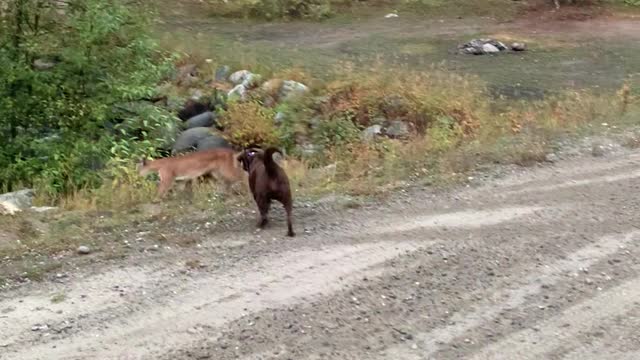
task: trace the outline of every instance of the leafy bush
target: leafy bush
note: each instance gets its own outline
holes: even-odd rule
[[[351,119],[351,117],[347,116],[342,118],[338,117],[325,121],[319,123],[313,134],[314,143],[321,145],[327,148],[336,147],[341,147],[355,142],[359,139],[360,131]]]
[[[331,16],[331,4],[329,0],[239,0],[233,1],[211,0],[209,1],[212,14],[217,16],[238,17],[246,17],[272,19],[281,19],[285,18],[296,19],[321,19]]]
[[[169,63],[147,34],[145,17],[140,8],[120,0],[87,0],[69,3],[64,9],[65,15],[58,14],[54,8],[41,6],[42,2],[35,0],[11,1],[0,20],[0,134],[3,144],[0,154],[0,188],[9,190],[19,186],[37,186],[52,195],[73,191],[79,188],[96,186],[100,181],[98,170],[105,167],[112,154],[110,150],[124,138],[132,138],[127,129],[120,128],[117,134],[113,132],[113,125],[124,121],[131,115],[115,112],[113,106],[123,102],[148,98],[153,94],[153,87],[169,68]],[[153,144],[141,144],[148,150]],[[36,63],[45,64],[38,69]]]
[[[277,134],[277,129],[274,120],[274,111],[264,107],[257,102],[252,101],[250,102],[232,102],[228,105],[228,109],[223,113],[219,120],[219,124],[223,127],[224,131],[223,136],[231,143],[241,147],[245,147],[255,145],[277,145],[279,141]]]

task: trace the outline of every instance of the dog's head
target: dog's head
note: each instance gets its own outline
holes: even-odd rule
[[[251,165],[256,158],[260,154],[262,150],[261,150],[257,148],[248,148],[244,150],[237,156],[237,160],[241,163],[242,167],[246,172],[250,172]]]

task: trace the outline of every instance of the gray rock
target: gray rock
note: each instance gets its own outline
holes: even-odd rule
[[[216,114],[210,111],[208,111],[190,118],[186,122],[186,128],[188,129],[200,127],[211,127],[216,125]]]
[[[239,84],[229,91],[227,95],[228,99],[233,100],[245,100],[246,98],[247,90],[245,86],[241,84]]]
[[[559,159],[558,155],[554,153],[550,153],[545,156],[545,161],[551,163],[555,163],[560,160]]]
[[[243,85],[246,89],[250,89],[254,88],[258,86],[262,78],[260,75],[251,73],[249,73],[242,82],[241,85]]]
[[[408,137],[410,133],[408,124],[402,121],[398,120],[393,120],[395,121],[391,121],[390,125],[386,128],[385,133],[388,137],[395,138],[404,138]]]
[[[33,68],[36,70],[43,71],[51,69],[56,65],[56,63],[52,61],[48,61],[44,59],[35,59],[33,63]]]
[[[282,84],[280,91],[279,98],[285,100],[298,96],[302,95],[308,92],[308,87],[301,83],[294,81],[289,80],[285,80]]]
[[[42,213],[51,211],[56,210],[59,208],[57,207],[43,206],[41,207],[31,207],[31,210],[38,213]]]
[[[511,44],[511,49],[514,51],[526,51],[527,49],[527,47],[525,43],[515,42]]]
[[[501,51],[495,46],[489,43],[485,43],[482,47],[483,52],[488,54],[497,53]]]
[[[191,96],[189,97],[194,101],[199,101],[204,95],[203,91],[199,89],[191,89],[190,92]]]
[[[172,148],[172,152],[174,154],[195,149],[196,149],[198,142],[205,138],[210,137],[213,133],[212,129],[205,127],[197,127],[195,128],[187,129],[179,135],[174,144]]]
[[[230,67],[226,65],[225,65],[218,68],[215,73],[215,80],[218,81],[226,81],[230,73]]]
[[[222,148],[231,148],[231,145],[223,138],[218,135],[212,134],[209,136],[198,140],[195,147],[197,151],[201,151]]]
[[[229,81],[236,85],[243,83],[246,79],[248,77],[253,74],[250,71],[246,70],[240,70],[233,73],[229,76]]]
[[[608,150],[607,147],[601,144],[593,144],[591,154],[592,152],[592,156],[597,157],[602,157],[606,155]]]
[[[84,246],[79,246],[77,250],[77,253],[82,255],[86,255],[91,253],[91,249],[87,246],[86,246],[82,245]]]
[[[24,189],[18,191],[7,193],[0,195],[0,204],[4,204],[16,209],[19,211],[25,210],[31,207],[35,193],[33,189]]]
[[[361,136],[364,141],[371,141],[373,140],[382,133],[382,126],[377,124],[375,125],[369,126],[369,127],[362,131]]]
[[[472,47],[466,47],[461,51],[465,54],[476,55],[480,55],[484,54],[484,50],[483,52],[482,48]]]
[[[281,124],[286,118],[286,114],[282,112],[277,112],[274,117],[274,120],[276,124]]]

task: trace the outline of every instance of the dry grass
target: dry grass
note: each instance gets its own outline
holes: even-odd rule
[[[314,198],[333,193],[343,193],[361,196],[381,195],[409,184],[435,185],[465,179],[467,174],[486,164],[515,164],[527,167],[544,161],[556,137],[602,128],[601,123],[623,126],[636,123],[640,109],[634,86],[627,86],[608,96],[599,96],[586,92],[571,92],[542,101],[522,103],[492,104],[480,82],[473,78],[464,78],[434,69],[425,73],[374,71],[361,72],[345,65],[342,80],[316,85],[313,91],[325,100],[310,107],[309,99],[302,99],[300,106],[290,106],[295,123],[296,135],[311,138],[317,135],[308,123],[310,117],[318,117],[321,122],[348,121],[360,130],[382,118],[401,119],[410,125],[410,135],[403,139],[380,138],[366,143],[356,136],[339,145],[330,144],[314,158],[288,156],[282,163],[289,176],[296,199]],[[177,187],[175,192],[163,202],[152,203],[156,189],[155,181],[138,177],[131,165],[105,175],[109,179],[101,188],[80,190],[58,201],[62,211],[49,215],[34,215],[0,218],[0,258],[11,260],[12,266],[0,266],[0,276],[7,278],[17,273],[23,278],[38,280],[62,264],[57,261],[35,261],[51,254],[73,254],[79,244],[91,246],[105,259],[123,258],[129,250],[123,243],[123,229],[144,229],[151,244],[191,246],[199,241],[201,235],[184,236],[175,232],[175,226],[201,226],[234,208],[248,208],[252,203],[248,190],[240,196],[221,193],[215,184],[205,182],[195,186],[191,195]],[[635,136],[629,137],[625,146],[637,148],[640,143]],[[292,72],[281,77],[301,79]],[[198,267],[195,261],[185,266]]]

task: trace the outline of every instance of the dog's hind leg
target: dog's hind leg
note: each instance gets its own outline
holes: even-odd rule
[[[288,229],[287,236],[292,237],[296,236],[294,230],[293,232],[292,219],[292,206],[291,202],[286,202],[284,206],[286,213],[287,227]]]
[[[268,223],[268,214],[270,206],[271,201],[268,199],[260,199],[257,201],[258,205],[260,214],[260,219],[258,223],[258,227],[260,228],[264,228]]]

